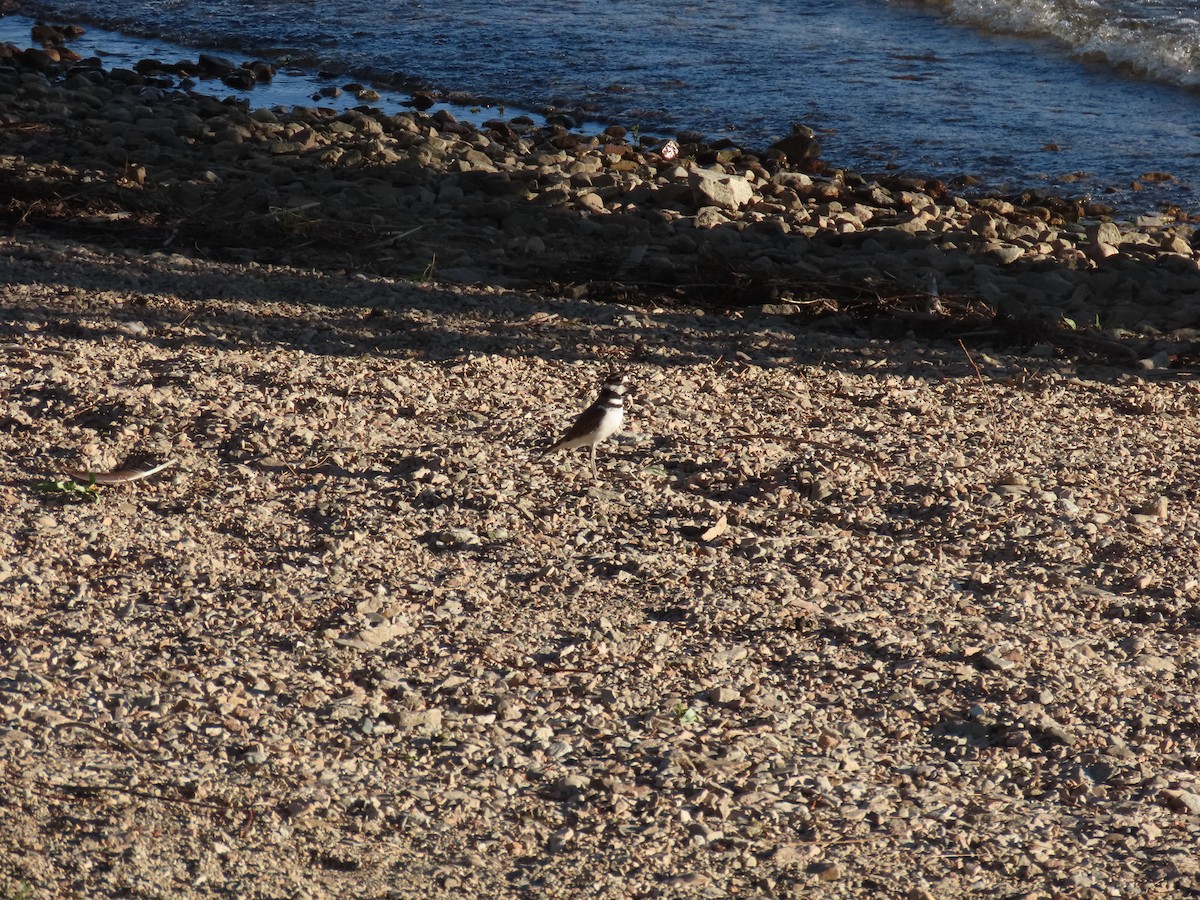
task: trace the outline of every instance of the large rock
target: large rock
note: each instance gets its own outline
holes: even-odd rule
[[[786,157],[786,161],[793,166],[808,161],[816,160],[820,155],[820,144],[811,128],[801,125],[794,125],[791,134],[771,145],[770,150],[774,150]]]
[[[690,172],[690,183],[696,195],[697,203],[701,206],[714,206],[728,210],[738,210],[754,198],[753,188],[745,178],[739,175],[730,175],[721,170],[698,169]]]
[[[1103,259],[1118,253],[1118,246],[1122,243],[1123,237],[1120,229],[1113,222],[1101,222],[1096,224],[1089,226],[1086,232],[1090,243],[1090,255],[1095,259]]]
[[[203,53],[198,56],[199,69],[202,75],[209,76],[222,77],[235,71],[239,67],[227,58]]]

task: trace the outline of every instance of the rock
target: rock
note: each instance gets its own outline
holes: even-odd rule
[[[36,69],[52,69],[60,60],[58,53],[50,50],[31,48],[26,48],[19,52],[18,57],[23,65]]]
[[[730,220],[722,211],[715,206],[705,206],[697,211],[694,222],[695,227],[699,229],[710,229],[728,223]]]
[[[421,710],[400,710],[388,713],[385,717],[390,724],[399,729],[413,730],[424,729],[435,732],[442,728],[443,714],[441,710],[436,708]]]
[[[1044,736],[1064,745],[1073,745],[1076,739],[1072,732],[1048,715],[1043,714],[1037,724],[1037,728]]]
[[[1192,815],[1200,815],[1200,793],[1184,790],[1163,789],[1159,796],[1164,805],[1178,812],[1185,812]]]
[[[385,622],[375,626],[358,631],[352,637],[336,640],[338,644],[364,650],[374,650],[393,640],[398,637],[412,633],[412,626],[405,620],[398,620]]]
[[[983,250],[1003,265],[1009,265],[1018,260],[1024,255],[1024,250],[1020,247],[1013,244],[993,241],[984,246]]]
[[[658,145],[654,151],[665,160],[671,160],[677,158],[680,152],[680,145],[674,140],[667,140]]]
[[[249,71],[243,69],[239,69],[221,76],[221,81],[228,86],[238,90],[247,90],[251,89],[255,86],[256,82],[255,76]]]
[[[690,172],[690,183],[701,206],[714,206],[726,210],[737,210],[749,203],[754,197],[754,190],[743,176],[725,174],[724,170],[697,169]]]
[[[821,147],[812,129],[802,125],[794,125],[791,134],[771,145],[770,149],[783,156],[789,164],[798,165],[815,160],[820,156]]]
[[[261,83],[268,83],[273,80],[276,71],[274,66],[269,63],[257,60],[243,64],[243,67],[250,72],[256,82]]]
[[[1122,243],[1122,235],[1120,230],[1113,222],[1101,222],[1087,227],[1087,236],[1093,251],[1110,251]],[[1106,256],[1112,253],[1105,253]]]
[[[33,40],[46,45],[56,45],[65,43],[67,39],[66,35],[56,27],[43,23],[37,22],[31,30],[31,36]]]
[[[1167,674],[1176,672],[1177,667],[1174,661],[1168,658],[1149,654],[1141,654],[1133,659],[1131,663],[1133,667],[1145,671],[1158,674]]]
[[[1180,236],[1168,234],[1163,236],[1161,246],[1164,251],[1191,258],[1192,252],[1190,244]]]
[[[995,240],[999,233],[997,221],[995,218],[987,213],[978,213],[969,219],[967,225],[968,229],[979,237],[988,241]]]
[[[1143,369],[1148,371],[1169,369],[1171,365],[1171,356],[1169,352],[1165,351],[1161,351],[1152,356],[1144,358],[1138,361],[1139,366]]]
[[[551,793],[557,800],[571,800],[586,792],[590,787],[591,782],[588,777],[580,774],[569,774],[558,780],[551,788]]]
[[[800,196],[804,196],[806,190],[813,185],[813,179],[808,175],[800,172],[780,171],[771,176],[771,182],[794,191]]]
[[[204,53],[201,53],[198,58],[198,66],[199,72],[202,76],[223,77],[232,73],[239,67],[227,58]]]
[[[719,706],[729,706],[740,702],[742,698],[739,692],[728,686],[720,686],[712,689],[709,693],[709,699],[712,704]]]
[[[811,868],[820,882],[829,882],[836,881],[842,878],[843,874],[841,867],[837,862],[830,862],[828,863],[815,863]]]
[[[604,201],[597,193],[588,191],[580,195],[577,200],[577,207],[583,210],[595,213],[600,213],[605,211]]]
[[[476,549],[482,546],[482,539],[473,531],[463,527],[455,527],[450,529],[430,535],[430,540],[433,546],[441,548],[468,549]]]

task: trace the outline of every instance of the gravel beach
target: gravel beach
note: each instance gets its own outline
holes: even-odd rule
[[[62,67],[23,55],[0,67],[0,172],[7,228],[0,250],[0,897],[1176,897],[1200,891],[1200,536],[1196,366],[1200,284],[1191,226],[1182,212],[1120,222],[1089,203],[1037,197],[965,199],[937,184],[840,172],[802,160],[802,139],[769,155],[686,143],[674,160],[615,133],[597,139],[503,122],[482,130],[414,113],[255,110],[155,86],[142,74]],[[615,369],[632,382],[625,431],[600,447],[594,482],[584,452],[540,456]],[[172,464],[143,480],[107,486],[70,475]]]

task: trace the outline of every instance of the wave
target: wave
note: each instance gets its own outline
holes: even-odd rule
[[[1200,13],[1191,3],[1161,3],[1150,0],[1100,3],[1093,0],[921,0],[922,5],[941,11],[948,20],[983,31],[1053,40],[1080,61],[1104,64],[1137,76],[1191,88],[1200,88],[1200,20],[1188,15],[1188,11]]]

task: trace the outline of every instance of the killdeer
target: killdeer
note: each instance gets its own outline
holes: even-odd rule
[[[579,415],[571,427],[553,444],[543,452],[547,453],[563,449],[568,450],[585,446],[590,449],[590,459],[593,478],[597,478],[596,461],[596,445],[610,437],[620,429],[624,415],[624,399],[628,389],[627,384],[628,376],[623,373],[612,373],[605,379],[597,400]]]

